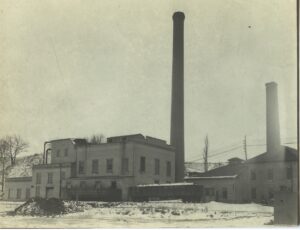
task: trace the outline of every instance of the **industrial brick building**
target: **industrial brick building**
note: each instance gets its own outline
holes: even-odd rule
[[[34,165],[32,171],[32,177],[20,178],[8,178],[6,182],[6,198],[12,200],[24,200],[30,197],[41,197],[48,198],[53,197],[65,199],[94,200],[126,200],[130,199],[128,192],[129,187],[143,184],[170,183],[174,182],[175,174],[175,162],[174,149],[163,140],[137,134],[127,136],[111,137],[107,139],[107,143],[95,144],[90,144],[84,139],[63,139],[50,141],[45,144],[44,160],[44,164]]]

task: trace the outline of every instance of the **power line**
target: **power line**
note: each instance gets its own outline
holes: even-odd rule
[[[220,152],[216,153],[212,155],[210,155],[210,158],[217,156],[221,154],[229,152],[233,150],[241,148],[243,146],[238,146],[233,148]],[[190,162],[194,162],[202,159],[203,158],[199,158],[195,159],[190,161]]]
[[[235,146],[240,145],[240,143],[236,143],[231,145],[218,148],[208,152],[210,153],[208,154],[213,154],[223,150],[225,149],[226,150],[228,148],[237,147]],[[191,156],[193,160],[194,157],[194,159],[198,159],[200,157],[196,156]]]

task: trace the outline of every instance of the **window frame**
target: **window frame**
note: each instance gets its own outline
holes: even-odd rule
[[[66,172],[65,171],[61,171],[61,180],[65,180],[66,178]]]
[[[289,165],[286,169],[286,179],[289,180],[293,179],[293,168],[290,166]]]
[[[154,174],[156,175],[160,175],[160,159],[156,158],[154,160]]]
[[[47,175],[47,184],[53,184],[53,172],[48,172]]]
[[[140,173],[145,173],[146,171],[146,157],[145,156],[141,156],[140,159]]]
[[[113,173],[113,158],[108,158],[110,159],[106,159],[106,173]]]
[[[124,173],[128,173],[129,171],[129,159],[127,158],[122,158],[122,172]]]
[[[171,161],[167,161],[166,166],[166,175],[167,177],[171,177],[172,173]]]
[[[40,186],[36,186],[35,196],[37,197],[41,197],[41,190],[40,192],[41,188]]]
[[[22,189],[21,188],[17,188],[16,200],[17,199],[21,199],[22,195]]]
[[[37,172],[36,175],[36,184],[41,184],[42,181],[41,172]]]
[[[222,190],[222,198],[223,200],[227,200],[228,198],[228,189],[225,187],[223,187]]]
[[[269,168],[267,171],[267,178],[269,181],[273,181],[274,179],[274,172],[273,168]]]
[[[85,174],[85,168],[84,161],[78,161],[78,174]]]
[[[64,157],[68,157],[68,148],[65,148],[64,151]]]
[[[93,159],[92,162],[92,174],[99,174],[99,160],[97,159]]]
[[[251,190],[251,198],[252,200],[256,200],[257,198],[257,191],[256,187],[252,187]]]
[[[251,170],[250,173],[250,179],[252,180],[256,180],[256,174],[255,170]]]
[[[28,199],[29,199],[31,194],[29,193],[31,193],[31,189],[30,188],[26,188],[25,193],[25,198]]]

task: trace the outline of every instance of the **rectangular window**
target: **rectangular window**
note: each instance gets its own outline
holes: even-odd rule
[[[48,174],[48,179],[47,183],[50,184],[54,183],[53,182],[53,174],[54,173],[50,172]]]
[[[29,199],[30,197],[30,188],[26,188],[26,199]]]
[[[8,199],[10,199],[11,195],[11,189],[9,187],[8,192]]]
[[[145,172],[146,170],[146,158],[145,157],[141,157],[140,160],[140,172]]]
[[[210,189],[209,188],[205,188],[205,195],[208,196],[210,195]]]
[[[86,181],[80,181],[80,187],[81,189],[85,189],[87,186],[86,185]]]
[[[273,169],[268,169],[268,180],[273,180]]]
[[[117,188],[117,184],[116,181],[111,181],[111,188],[116,189]]]
[[[97,189],[101,189],[101,181],[96,181],[95,184],[95,188]]]
[[[113,171],[113,159],[107,159],[106,162],[106,172],[108,173],[112,173]]]
[[[63,181],[66,177],[66,175],[65,171],[62,171],[61,174],[61,178]]]
[[[79,166],[78,173],[80,174],[84,174],[84,162],[83,161],[79,161]]]
[[[154,184],[159,184],[159,180],[154,180]]]
[[[251,170],[251,180],[256,180],[256,175],[255,171]]]
[[[252,188],[251,191],[251,197],[252,199],[256,199],[256,188]]]
[[[281,185],[280,187],[280,191],[287,191],[288,190],[287,186]]]
[[[122,161],[122,171],[123,173],[127,173],[129,170],[129,162],[128,158],[123,158]]]
[[[167,161],[166,174],[169,178],[171,175],[171,162],[169,161]]]
[[[292,168],[290,167],[288,167],[286,172],[287,178],[288,179],[292,179],[293,175]]]
[[[60,157],[60,150],[57,150],[56,153],[56,157]]]
[[[155,175],[159,175],[160,173],[160,163],[159,159],[155,159],[155,167],[154,172],[155,170]]]
[[[273,199],[274,197],[274,193],[273,189],[270,188],[268,194],[269,192],[269,199]]]
[[[99,170],[99,162],[96,158],[95,160],[92,160],[92,173],[94,174],[98,174]]]
[[[17,197],[15,198],[20,199],[21,199],[21,193],[22,191],[19,187],[17,190]]]
[[[222,191],[222,195],[223,199],[227,199],[228,194],[227,193],[227,188],[223,188]]]
[[[40,197],[40,186],[36,186],[36,197]]]
[[[39,172],[37,173],[36,174],[36,184],[41,184],[41,173]]]
[[[68,155],[68,151],[67,147],[64,151],[64,156],[67,157]]]

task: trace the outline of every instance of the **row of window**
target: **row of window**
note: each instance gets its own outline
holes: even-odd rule
[[[17,188],[16,193],[16,199],[21,199],[22,197],[22,190],[21,188]],[[30,197],[30,188],[26,188],[25,193],[25,199],[29,199]],[[14,190],[9,188],[8,191],[8,199],[13,198],[12,195],[12,194]]]
[[[252,189],[251,187],[251,198],[255,200],[256,198],[257,200],[257,190],[254,186]],[[274,190],[273,188],[269,188],[268,191],[268,197],[269,199],[273,199],[274,197]],[[280,187],[279,185],[279,190],[282,191],[288,191],[289,189],[289,191],[292,189],[286,186],[282,185]],[[266,197],[262,196],[261,198],[262,200],[266,199]]]
[[[158,159],[154,159],[154,174],[156,175],[160,175],[160,160]],[[141,173],[145,173],[146,171],[146,157],[141,157],[140,160],[140,171]],[[166,163],[166,176],[171,176],[171,163],[172,162],[168,161]]]
[[[206,188],[204,189],[205,195],[206,197],[210,197],[212,196],[214,197],[215,195],[217,201],[218,199],[219,201],[219,193],[218,189],[216,192],[214,188]],[[221,197],[223,200],[227,200],[228,198],[228,192],[226,187],[225,187],[221,189]]]
[[[256,188],[251,188],[251,196],[252,200],[256,200],[257,198],[257,192]],[[268,199],[273,199],[274,197],[274,190],[270,188],[268,191]],[[263,195],[262,200],[266,199]]]
[[[79,185],[81,189],[86,189],[87,187],[87,182],[85,181],[80,181],[80,184]],[[96,181],[94,185],[96,189],[99,189],[103,186],[101,186],[101,182],[100,181]],[[116,189],[117,187],[117,182],[115,181],[111,181],[110,188]]]
[[[47,184],[53,184],[53,172],[48,172],[47,175]],[[42,176],[41,172],[37,172],[36,175],[36,184],[41,184],[42,182]],[[63,171],[61,171],[61,179],[64,180],[66,176],[65,172]]]
[[[122,173],[126,173],[129,172],[129,162],[128,158],[123,158],[122,160],[121,169]],[[99,172],[99,161],[98,159],[94,159],[93,161],[92,159],[92,168],[91,170],[92,174],[98,174]],[[106,159],[106,173],[112,173],[114,168],[113,159]],[[141,156],[140,161],[140,172],[145,174],[146,170],[146,158]],[[154,163],[154,174],[156,175],[160,175],[160,160],[155,158]],[[85,166],[84,161],[79,161],[78,169],[78,173],[81,174],[85,174]],[[171,175],[171,162],[167,160],[166,165],[166,176],[170,177]]]
[[[289,168],[286,168],[286,179],[292,179],[293,177],[293,172],[291,167],[287,167]],[[274,178],[274,174],[273,169],[268,169],[267,172],[267,179],[269,180],[273,180]],[[251,180],[256,180],[256,172],[253,170],[251,170]]]
[[[88,188],[87,187],[87,182],[85,181],[80,181],[79,187],[82,189]],[[95,184],[94,185],[96,189],[100,189],[102,186],[101,181],[95,181]],[[110,188],[115,188],[113,189],[117,188],[117,182],[115,181],[111,181],[110,186]],[[154,180],[154,184],[158,184],[161,182],[158,180]],[[169,181],[165,182],[168,183],[172,183]]]

